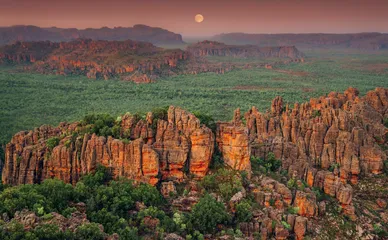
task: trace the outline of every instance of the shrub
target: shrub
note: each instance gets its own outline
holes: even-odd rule
[[[318,110],[314,110],[312,113],[312,118],[315,118],[321,116],[321,112]]]
[[[166,107],[160,107],[152,109],[151,113],[152,111],[154,118],[154,119],[158,120],[159,119],[163,120],[167,120],[168,116],[168,112],[169,106],[164,106]]]
[[[295,178],[292,178],[288,180],[287,185],[288,188],[292,189],[296,188],[296,184],[297,186]]]
[[[205,196],[201,198],[199,202],[193,207],[191,218],[191,222],[194,228],[198,230],[203,233],[210,233],[215,232],[216,228],[218,224],[226,224],[230,221],[230,217],[226,211],[224,206],[222,203],[218,202],[210,195],[206,194]]]
[[[201,183],[202,187],[204,187],[207,191],[214,192],[221,195],[224,200],[228,200],[235,194],[243,189],[241,177],[239,172],[231,169],[221,168],[213,174],[205,176]]]
[[[288,213],[293,214],[298,214],[299,210],[299,208],[297,207],[289,207],[288,209]]]
[[[285,229],[286,228],[288,230],[292,229],[291,228],[291,225],[284,221],[281,221],[281,222]]]
[[[70,148],[71,144],[71,140],[69,139],[64,142],[64,146],[67,148]]]
[[[328,170],[331,172],[333,172],[337,167],[338,169],[340,165],[339,164],[339,163],[335,163],[331,164]]]
[[[209,115],[204,113],[198,112],[193,112],[193,113],[200,121],[200,123],[205,125],[209,128],[214,132],[216,131],[216,123],[212,116]]]
[[[88,224],[84,224],[77,228],[76,232],[75,233],[75,237],[76,239],[91,240],[103,240],[104,238],[104,234],[101,232],[97,223],[86,223]]]
[[[252,218],[252,208],[251,204],[247,201],[243,201],[236,205],[236,210],[235,217],[236,215],[236,220],[238,223],[245,222],[249,222]]]
[[[121,229],[116,233],[118,233],[120,237],[119,239],[122,240],[135,240],[140,239],[138,233],[138,229],[134,227],[127,227],[123,229]]]
[[[388,174],[388,160],[386,160],[382,163],[384,164],[383,168],[384,166],[384,171],[387,176]]]
[[[388,118],[384,118],[384,119],[383,123],[386,128],[388,128]]]
[[[39,240],[50,240],[54,239],[59,240],[67,240],[74,239],[74,235],[72,232],[68,231],[62,232],[57,225],[51,224],[44,224],[46,225],[42,225],[35,228],[33,232]]]
[[[86,175],[81,178],[81,182],[85,184],[87,186],[91,188],[104,184],[108,182],[112,179],[112,176],[110,172],[106,167],[102,165],[98,165],[96,170],[94,173]]]
[[[56,147],[59,144],[60,140],[60,139],[56,137],[52,137],[50,138],[46,141],[46,145],[49,149],[51,152],[55,146]]]
[[[276,159],[276,158],[274,154],[275,153],[269,152],[266,160],[264,160],[260,158],[252,156],[251,158],[251,162],[253,170],[257,171],[261,171],[262,168],[265,172],[266,173],[274,172],[278,171],[281,166],[281,161]]]

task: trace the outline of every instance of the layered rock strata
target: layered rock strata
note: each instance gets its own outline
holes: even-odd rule
[[[128,115],[123,116],[121,123],[121,130],[129,134],[129,140],[125,141],[108,137],[98,136],[94,134],[74,135],[79,127],[79,123],[68,124],[64,122],[57,127],[43,126],[32,131],[23,131],[15,135],[6,147],[6,165],[3,170],[2,179],[3,183],[12,184],[38,183],[49,178],[57,178],[69,183],[76,183],[83,175],[93,172],[99,164],[108,167],[114,177],[123,177],[149,183],[154,185],[162,180],[182,181],[188,173],[198,177],[203,177],[207,172],[214,148],[214,136],[210,129],[200,124],[200,122],[194,115],[179,108],[169,107],[167,120],[153,118],[152,113],[148,114],[146,120],[138,120]],[[59,144],[50,150],[46,141],[54,136],[60,139]]]

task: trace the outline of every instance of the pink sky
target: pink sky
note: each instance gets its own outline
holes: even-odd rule
[[[39,0],[0,0],[0,26],[21,25],[34,25],[44,27],[54,26],[67,28],[71,27],[80,28],[92,27],[97,28],[104,26],[112,27],[119,26],[127,27],[139,24],[162,27],[185,36],[207,36],[219,33],[232,32],[265,33],[300,33],[323,32],[337,33],[360,32],[388,32],[388,0],[252,0],[199,0],[195,1],[183,0],[111,0],[107,1],[99,0],[69,0],[65,1]],[[205,20],[202,24],[195,23],[194,17],[198,12],[204,15]]]

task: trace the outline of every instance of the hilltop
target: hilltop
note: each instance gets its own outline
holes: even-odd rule
[[[286,45],[293,45],[297,47],[308,48],[347,48],[369,50],[377,50],[388,49],[388,34],[378,33],[365,33],[343,34],[330,34],[322,33],[300,34],[259,34],[237,33],[224,33],[213,37],[214,40],[224,42],[230,44],[251,44],[263,46]]]
[[[25,25],[6,27],[0,27],[0,45],[4,45],[11,44],[17,41],[51,41],[55,42],[70,41],[81,38],[87,39],[119,41],[131,39],[137,41],[146,41],[155,44],[164,44],[168,45],[179,44],[183,44],[182,36],[180,35],[161,28],[147,26],[139,24],[132,27],[119,27],[111,28],[105,27],[97,29],[91,28],[84,29],[68,28],[59,28],[55,27],[49,28],[43,28],[35,26],[25,26]]]

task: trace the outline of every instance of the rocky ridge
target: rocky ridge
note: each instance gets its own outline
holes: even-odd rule
[[[187,54],[183,51],[178,49],[168,50],[156,47],[150,43],[129,40],[123,41],[95,41],[88,39],[80,39],[75,41],[58,43],[50,42],[20,42],[0,48],[0,63],[33,64],[31,65],[26,65],[25,69],[47,74],[48,73],[53,73],[61,75],[67,75],[71,74],[84,75],[89,78],[96,79],[100,78],[107,79],[115,77],[136,82],[151,82],[156,75],[163,75],[176,68],[179,62],[183,61],[187,58]]]
[[[292,46],[266,47],[261,47],[253,45],[227,45],[223,43],[219,42],[211,41],[204,41],[188,46],[187,50],[192,54],[197,57],[204,56],[228,56],[242,58],[281,58],[298,59],[303,60],[305,56],[296,47]]]
[[[34,26],[23,26],[23,25],[7,27],[0,27],[0,45],[4,45],[11,44],[17,41],[50,41],[54,42],[71,41],[81,38],[87,39],[100,40],[118,41],[131,39],[137,41],[145,41],[157,44],[183,44],[182,36],[180,35],[161,28],[153,27],[139,24],[132,27],[121,27],[109,28],[105,27],[97,29],[89,28],[81,30],[73,28],[67,29],[53,27],[51,28],[42,28]]]
[[[82,75],[92,79],[104,79],[119,78],[125,81],[132,81],[138,83],[149,83],[155,81],[158,77],[182,74],[195,74],[203,72],[215,72],[221,74],[239,68],[267,67],[268,64],[263,63],[249,64],[227,63],[222,62],[216,63],[208,61],[205,57],[217,52],[226,56],[232,52],[236,52],[235,57],[243,58],[246,53],[253,53],[249,56],[258,59],[264,59],[275,58],[280,60],[270,65],[285,64],[304,61],[303,54],[294,47],[282,47],[260,48],[253,46],[227,46],[220,43],[205,42],[189,46],[186,51],[178,49],[165,49],[157,47],[150,43],[129,40],[123,41],[108,41],[85,39],[80,39],[69,42],[17,42],[13,44],[0,47],[0,63],[21,64],[25,70],[46,74],[69,75]],[[219,45],[225,46],[221,49],[217,48]]]
[[[216,41],[221,41],[230,44],[251,44],[263,46],[282,45],[293,45],[299,47],[320,48],[318,47],[331,48],[347,48],[367,50],[383,50],[387,48],[388,44],[388,35],[384,33],[364,33],[342,34],[326,34],[322,33],[308,34],[258,34],[236,33],[227,33],[214,36],[213,39]]]

